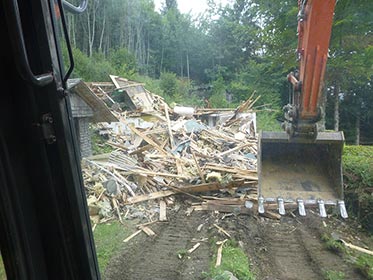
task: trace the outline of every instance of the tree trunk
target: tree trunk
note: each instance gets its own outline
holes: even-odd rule
[[[189,82],[190,80],[190,72],[189,57],[189,53],[188,50],[186,55],[187,65],[187,76]]]
[[[102,47],[104,35],[106,22],[106,14],[104,9],[104,15],[103,20],[101,33],[100,38],[99,47],[99,51],[102,52]]]
[[[340,89],[338,84],[336,83],[335,82],[334,89],[334,129],[335,131],[339,131],[339,97]]]
[[[356,117],[356,122],[355,124],[356,128],[356,132],[355,145],[360,145],[360,112],[357,112]]]

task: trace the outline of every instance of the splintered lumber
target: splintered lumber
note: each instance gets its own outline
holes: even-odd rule
[[[200,205],[192,206],[195,211],[218,211],[224,213],[233,213],[251,215],[257,212],[256,207],[250,208],[246,208],[245,206],[241,205],[226,205],[207,203],[203,203]]]
[[[166,190],[164,191],[160,191],[147,194],[143,195],[139,195],[134,197],[128,198],[125,204],[132,204],[150,200],[152,200],[169,196],[175,194],[175,192],[170,190]]]
[[[123,224],[122,218],[120,213],[120,209],[119,209],[117,200],[114,198],[112,198],[112,203],[117,212],[118,218],[120,222],[121,223]]]
[[[221,232],[227,236],[229,238],[231,238],[231,235],[225,230],[221,227],[216,224],[213,224],[213,226],[217,228],[219,232]]]
[[[252,143],[248,142],[249,143],[245,143],[237,146],[236,147],[221,153],[220,154],[221,157],[232,153],[236,151],[240,150],[246,147],[253,145]]]
[[[148,227],[146,226],[142,226],[144,227],[139,228],[150,237],[157,235],[155,233],[155,232]]]
[[[279,220],[281,219],[281,215],[277,213],[275,213],[271,211],[265,211],[265,212],[260,214],[261,216],[272,219]]]
[[[216,242],[216,243],[219,247],[218,246],[217,257],[215,267],[217,267],[221,265],[222,257],[222,251],[224,243],[228,241],[228,239],[224,239],[226,240]]]
[[[114,177],[120,184],[126,187],[128,191],[132,196],[136,196],[136,195],[131,188],[123,179],[119,178],[113,173],[96,163],[87,159],[85,159],[87,162],[97,167],[103,171]]]
[[[187,251],[190,255],[192,253],[202,244],[199,242],[195,244],[192,248]]]
[[[167,124],[168,129],[169,137],[171,148],[173,151],[175,144],[174,146],[174,141],[171,127],[169,115],[168,108],[168,106],[165,102],[164,107],[165,113]]]
[[[203,172],[202,171],[200,167],[194,152],[193,151],[192,149],[191,152],[194,162],[195,162],[198,173],[203,183],[206,183]]]
[[[150,138],[143,133],[137,129],[132,125],[128,124],[126,121],[122,120],[122,122],[126,124],[130,129],[131,131],[141,137],[145,141],[149,144],[151,145],[162,154],[164,155],[168,155],[169,154],[156,143]]]
[[[196,185],[192,185],[181,187],[179,189],[185,192],[194,192],[192,193],[201,192],[205,192],[218,190],[223,189],[229,189],[236,188],[240,187],[244,185],[244,180],[236,180],[224,185],[218,182],[214,182]]]
[[[137,231],[128,237],[123,241],[125,243],[129,241],[143,231],[141,229]]]
[[[219,171],[239,174],[243,176],[248,177],[248,176],[252,177],[252,180],[256,180],[258,179],[257,176],[248,175],[248,173],[257,173],[257,171],[255,170],[241,169],[237,167],[233,167],[224,165],[219,165],[211,163],[209,163],[204,166],[204,169],[207,169]]]
[[[160,207],[159,220],[162,221],[167,221],[166,210],[166,202],[164,200],[160,200]]]
[[[233,181],[226,185],[222,185],[218,182],[206,183],[207,184],[192,185],[176,188],[178,187],[172,187],[172,190],[168,190],[160,191],[128,198],[125,204],[132,204],[141,202],[151,200],[167,197],[179,192],[182,193],[194,193],[212,191],[216,190],[223,189],[235,188],[244,185],[243,179],[238,181]]]
[[[366,254],[373,255],[373,251],[357,246],[347,242],[342,239],[339,239],[339,241],[340,241],[347,247],[358,251]]]

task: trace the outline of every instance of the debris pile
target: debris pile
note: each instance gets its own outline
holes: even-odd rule
[[[166,206],[172,204],[174,194],[181,193],[198,199],[200,203],[192,206],[192,210],[208,210],[212,208],[224,212],[251,212],[253,204],[244,206],[248,199],[255,199],[257,178],[256,163],[257,146],[255,120],[255,115],[251,109],[256,100],[252,96],[235,110],[222,112],[223,117],[217,126],[211,127],[201,121],[200,115],[218,114],[216,109],[195,110],[195,114],[188,116],[176,113],[160,97],[141,89],[142,85],[134,83],[120,84],[118,79],[124,83],[125,79],[112,77],[116,89],[124,89],[131,100],[135,100],[132,111],[123,111],[111,97],[109,92],[102,90],[98,83],[90,85],[94,92],[100,92],[99,97],[111,103],[110,108],[119,121],[114,123],[100,123],[94,126],[97,132],[107,137],[107,144],[113,148],[113,152],[82,159],[82,164],[90,214],[94,223],[101,222],[116,216],[120,221],[124,218],[146,217],[149,221],[167,216],[165,212]],[[195,196],[207,193],[211,196]],[[155,199],[160,199],[160,203],[156,204]],[[139,202],[151,202],[146,205]],[[142,103],[143,98],[148,101]],[[140,104],[147,104],[143,108]]]

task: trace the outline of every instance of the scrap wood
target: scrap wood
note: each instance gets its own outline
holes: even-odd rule
[[[236,146],[236,147],[221,153],[220,154],[219,156],[223,157],[224,156],[230,154],[234,152],[242,149],[249,146],[254,145],[250,142],[246,143],[244,143],[240,145]]]
[[[245,203],[246,200],[239,198],[223,198],[208,196],[200,196],[203,198],[207,200],[211,200],[215,202],[213,202],[207,201],[206,203],[218,204],[223,205],[237,205],[241,206],[246,204]]]
[[[172,151],[173,150],[174,150],[175,145],[174,142],[171,126],[170,122],[169,113],[168,109],[169,109],[167,104],[165,102],[164,107],[164,108],[167,124],[168,130],[170,143]]]
[[[347,247],[358,251],[366,254],[373,255],[373,251],[357,246],[347,242],[342,239],[340,239],[338,240],[342,242],[342,244],[343,244]]]
[[[256,170],[242,169],[235,167],[224,165],[220,165],[212,163],[207,163],[204,167],[204,169],[209,169],[218,171],[222,171],[224,172],[240,174],[244,176],[248,173],[257,173],[257,171]],[[253,180],[257,180],[257,176],[252,176]]]
[[[143,231],[141,229],[137,231],[122,241],[125,243],[129,241]]]
[[[147,226],[143,226],[139,228],[150,237],[157,235],[155,233],[155,232],[148,227]]]
[[[123,221],[121,215],[120,210],[118,206],[117,200],[114,198],[112,198],[112,201],[113,205],[117,212],[118,218],[121,224],[122,223],[123,225]]]
[[[121,179],[119,178],[114,174],[108,170],[98,164],[93,161],[89,160],[85,158],[84,160],[85,160],[89,163],[97,167],[101,170],[107,173],[116,179],[118,182],[119,183],[127,188],[127,189],[132,196],[136,196],[135,194],[129,185]]]
[[[154,220],[156,221],[152,221],[136,225],[136,227],[140,229],[141,228],[145,226],[146,226],[160,222],[159,220]]]
[[[127,154],[131,155],[143,153],[144,151],[149,150],[152,146],[149,144],[146,145],[141,147],[136,149],[136,150],[131,151]]]
[[[156,143],[150,138],[146,135],[137,129],[132,125],[131,125],[122,118],[122,122],[126,124],[130,129],[131,131],[139,136],[143,139],[149,144],[151,145],[162,154],[167,155],[169,154]]]
[[[166,210],[166,202],[164,200],[160,200],[159,205],[160,203],[160,207],[159,220],[162,221],[167,221]]]
[[[126,204],[132,204],[145,201],[161,198],[167,197],[174,194],[178,192],[182,193],[186,193],[203,192],[216,190],[228,188],[234,188],[242,185],[245,182],[241,180],[242,181],[234,181],[226,185],[221,185],[220,183],[216,182],[197,185],[191,185],[183,187],[175,187],[169,186],[173,190],[165,190],[151,193],[143,195],[138,195],[134,197],[127,198]]]
[[[166,190],[164,191],[160,191],[147,194],[143,195],[140,195],[133,197],[128,198],[125,204],[132,204],[145,201],[152,200],[169,196],[175,194],[175,191],[170,190]]]
[[[191,152],[194,162],[195,162],[198,173],[203,183],[206,183],[203,172],[202,171],[197,160],[195,153],[194,153],[192,149]]]
[[[228,240],[229,239],[224,239],[226,240],[216,242],[216,243],[218,246],[217,257],[215,267],[217,267],[221,265],[222,258],[222,254],[223,246]]]
[[[265,213],[260,213],[261,216],[272,219],[276,220],[280,220],[282,216],[280,214],[270,211],[266,210],[268,211],[263,212]]]
[[[202,244],[199,242],[195,244],[192,248],[187,251],[190,255],[192,253]]]
[[[229,189],[236,188],[240,187],[244,185],[244,180],[235,180],[233,181],[232,181],[227,184],[222,184],[219,182],[213,182],[195,185],[190,185],[177,188],[178,189],[185,192],[190,192],[194,193],[203,192],[213,191],[223,189]]]
[[[219,232],[221,232],[227,236],[229,238],[231,238],[231,235],[225,230],[221,227],[216,224],[213,224],[213,226],[217,228]]]
[[[250,208],[246,208],[242,205],[225,205],[209,203],[203,203],[200,205],[192,206],[194,211],[218,211],[224,213],[233,213],[251,215],[257,212],[255,209],[257,207]]]

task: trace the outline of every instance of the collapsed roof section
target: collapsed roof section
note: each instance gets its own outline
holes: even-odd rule
[[[91,121],[95,123],[102,122],[118,122],[117,118],[111,111],[105,103],[89,88],[87,84],[80,79],[70,79],[68,82],[68,87],[70,91],[78,96],[91,108],[93,112],[93,117],[92,115]]]

